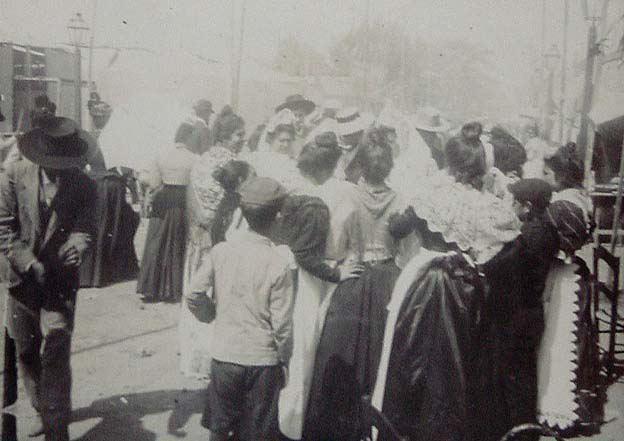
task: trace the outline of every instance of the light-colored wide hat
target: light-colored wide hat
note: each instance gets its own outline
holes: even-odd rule
[[[417,112],[414,119],[414,125],[417,129],[425,131],[438,133],[448,131],[450,128],[450,124],[447,120],[443,119],[440,112],[436,109],[432,107],[424,107]]]
[[[339,136],[345,136],[361,132],[369,128],[373,124],[373,119],[371,115],[366,113],[361,113],[357,107],[348,107],[342,109],[336,113],[336,134]]]

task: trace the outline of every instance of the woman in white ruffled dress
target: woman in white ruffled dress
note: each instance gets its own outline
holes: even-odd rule
[[[184,297],[188,294],[188,288],[190,279],[212,247],[211,227],[220,203],[224,195],[224,190],[212,175],[219,167],[236,158],[243,145],[245,130],[243,119],[226,106],[216,119],[213,128],[215,145],[202,155],[192,169],[187,197],[187,203],[189,215],[189,233],[184,272]],[[180,369],[185,376],[202,379],[208,379],[210,371],[210,345],[211,325],[199,322],[192,316],[183,297],[179,329],[180,353]]]

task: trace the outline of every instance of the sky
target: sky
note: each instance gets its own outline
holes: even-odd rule
[[[369,4],[371,20],[403,27],[410,35],[427,41],[462,39],[492,51],[501,78],[512,87],[523,82],[534,70],[542,42],[541,20],[543,0],[380,0],[368,2],[363,0],[246,0],[245,16],[244,58],[251,58],[271,65],[279,40],[294,37],[322,51],[327,50],[336,39],[364,21],[367,2]],[[46,45],[58,45],[68,41],[67,22],[75,12],[80,11],[94,31],[95,45],[137,46],[155,50],[177,50],[228,63],[230,53],[232,11],[236,9],[236,23],[239,23],[242,0],[98,0],[95,25],[93,19],[94,0],[0,0],[0,40]],[[581,59],[584,53],[587,28],[581,13],[580,1],[568,0],[570,7],[569,60]],[[547,19],[545,23],[545,45],[557,44],[561,47],[564,0],[545,0]]]

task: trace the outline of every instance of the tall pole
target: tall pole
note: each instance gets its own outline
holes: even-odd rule
[[[232,106],[236,99],[234,86],[235,82],[235,70],[236,72],[235,63],[236,57],[235,53],[236,47],[236,8],[237,0],[231,0],[230,27],[229,56],[229,68],[230,72],[229,91],[229,101]]]
[[[88,84],[89,92],[93,91],[94,87],[92,74],[93,62],[93,56],[94,38],[96,17],[97,7],[97,0],[93,0],[93,11],[91,25],[91,31],[89,45],[88,73]],[[88,130],[93,132],[93,122],[92,118],[88,118]]]
[[[75,101],[74,105],[76,114],[76,121],[81,128],[82,126],[82,114],[81,85],[82,81],[81,74],[81,55],[80,48],[77,43],[75,46],[74,67],[75,93],[74,95]]]
[[[366,0],[365,7],[365,28],[364,55],[363,59],[364,69],[363,84],[363,88],[365,103],[365,107],[367,107],[369,103],[369,79],[368,75],[369,67],[368,65],[369,61],[369,51],[370,29],[370,0]]]
[[[244,39],[245,14],[246,8],[246,0],[243,0],[241,7],[241,12],[239,37],[233,81],[232,100],[231,104],[234,110],[238,112],[239,104],[240,82],[242,58]]]
[[[560,117],[559,124],[559,136],[558,138],[560,143],[564,142],[563,138],[565,119],[565,115],[564,108],[566,97],[565,98],[566,90],[567,58],[568,40],[569,9],[569,5],[568,0],[563,0],[564,4],[564,22],[563,29],[562,54],[561,77],[560,101],[559,108]]]
[[[592,18],[588,34],[587,53],[585,74],[584,87],[584,93],[581,118],[581,123],[578,136],[577,143],[580,147],[581,158],[585,161],[589,159],[585,157],[588,150],[588,134],[590,123],[589,115],[591,108],[593,97],[593,78],[596,53],[596,37],[597,33],[596,26],[596,21]]]

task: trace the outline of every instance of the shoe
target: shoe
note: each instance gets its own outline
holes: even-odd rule
[[[43,426],[42,418],[38,415],[35,419],[35,420],[31,425],[29,428],[28,433],[28,437],[31,438],[39,437],[45,433]]]

